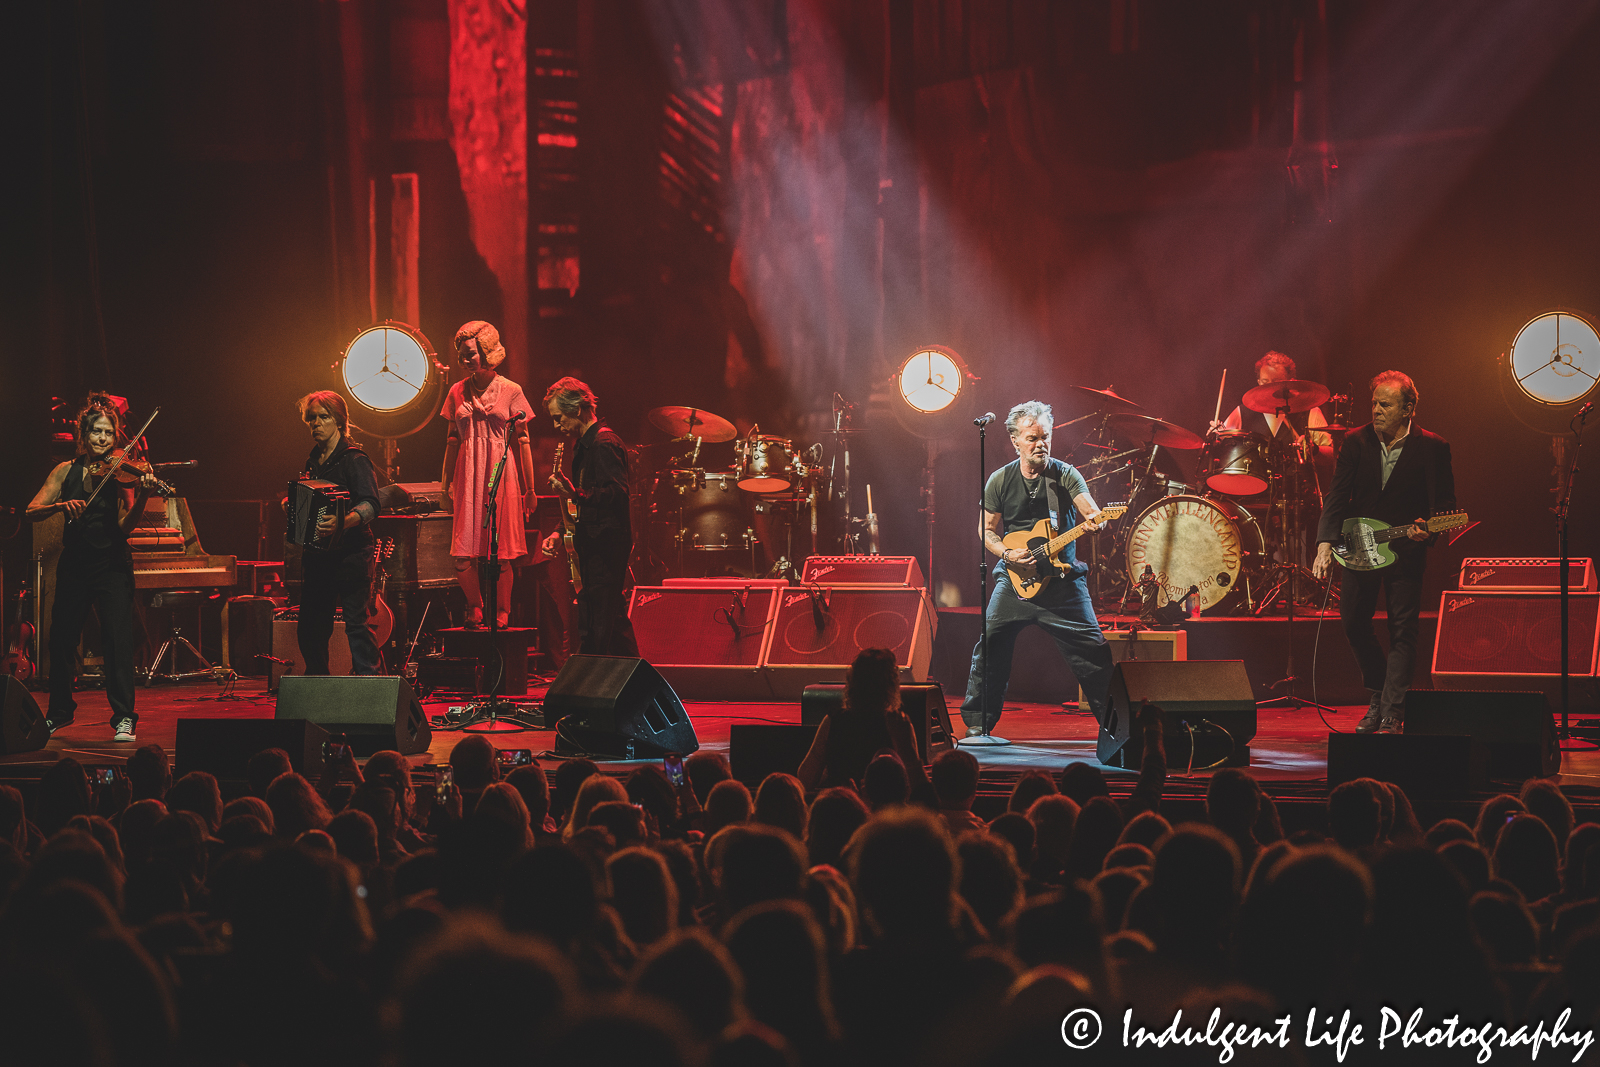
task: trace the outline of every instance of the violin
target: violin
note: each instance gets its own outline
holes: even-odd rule
[[[94,478],[110,477],[122,486],[137,486],[146,475],[153,476],[153,468],[147,460],[130,458],[125,448],[114,448],[103,456],[85,464],[86,472]],[[153,490],[164,496],[177,496],[177,489],[158,479]]]

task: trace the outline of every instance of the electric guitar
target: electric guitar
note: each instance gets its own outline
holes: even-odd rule
[[[562,540],[566,551],[574,594],[582,594],[582,581],[575,546],[575,527],[577,512],[575,504],[563,493],[559,493],[561,500],[560,512],[563,524]],[[565,442],[557,442],[552,468],[552,477],[561,472]]]
[[[1332,545],[1333,558],[1346,568],[1357,571],[1370,571],[1380,569],[1393,563],[1397,557],[1387,542],[1409,537],[1416,524],[1406,524],[1392,527],[1376,519],[1364,517],[1346,519],[1341,528],[1341,542]],[[1465,510],[1440,514],[1426,521],[1425,525],[1428,533],[1436,533],[1465,526],[1469,520]]]
[[[1018,549],[1028,551],[1032,558],[1028,563],[1006,563],[1014,593],[1024,599],[1032,599],[1049,584],[1055,573],[1045,573],[1044,563],[1053,566],[1057,572],[1065,573],[1067,568],[1056,556],[1061,550],[1084,534],[1123,517],[1129,509],[1125,503],[1114,503],[1103,508],[1097,520],[1092,523],[1087,520],[1059,534],[1053,534],[1048,518],[1040,519],[1031,530],[1019,530],[1005,536],[1002,542],[1006,550]]]

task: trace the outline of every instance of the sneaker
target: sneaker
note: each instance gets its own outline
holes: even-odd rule
[[[126,716],[115,720],[113,742],[132,742],[136,740],[135,727],[135,720],[131,717]]]
[[[1399,734],[1403,732],[1403,724],[1401,720],[1398,716],[1386,716],[1382,720],[1376,731],[1381,734]]]
[[[49,734],[52,735],[57,731],[71,725],[73,721],[71,718],[56,720],[45,718],[45,726]]]

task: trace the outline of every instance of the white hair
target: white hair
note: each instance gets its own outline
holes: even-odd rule
[[[1018,426],[1023,419],[1033,419],[1048,435],[1053,429],[1053,414],[1051,406],[1038,401],[1027,401],[1014,406],[1009,412],[1004,423],[1010,435],[1015,437]]]

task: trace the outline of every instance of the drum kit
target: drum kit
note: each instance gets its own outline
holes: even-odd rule
[[[742,439],[731,421],[693,407],[663,406],[648,412],[649,422],[669,436],[675,452],[654,476],[650,494],[649,551],[671,577],[796,575],[796,527],[804,538],[809,525],[810,546],[802,544],[803,556],[819,553],[819,511],[827,505],[830,483],[821,464],[822,445],[799,448],[790,438],[759,434],[756,426]],[[700,464],[703,445],[734,444],[734,462],[730,469],[710,469]]]
[[[1128,499],[1131,511],[1080,554],[1089,557],[1091,594],[1105,608],[1122,613],[1148,595],[1147,611],[1175,604],[1194,612],[1262,614],[1285,598],[1290,612],[1336,603],[1337,593],[1315,579],[1304,563],[1308,540],[1321,509],[1313,447],[1244,430],[1220,428],[1201,436],[1171,422],[1144,414],[1142,406],[1108,389],[1073,386],[1073,390],[1094,407],[1091,413],[1057,428],[1093,421],[1093,429],[1072,451],[1093,454],[1078,465],[1098,499]],[[1332,397],[1326,385],[1288,379],[1252,388],[1242,397],[1243,408],[1284,419],[1334,401],[1334,425],[1314,427],[1338,445],[1348,428],[1341,424],[1347,397]],[[1164,452],[1198,453],[1198,463],[1179,464]],[[1190,484],[1181,472],[1195,469],[1200,485]]]

